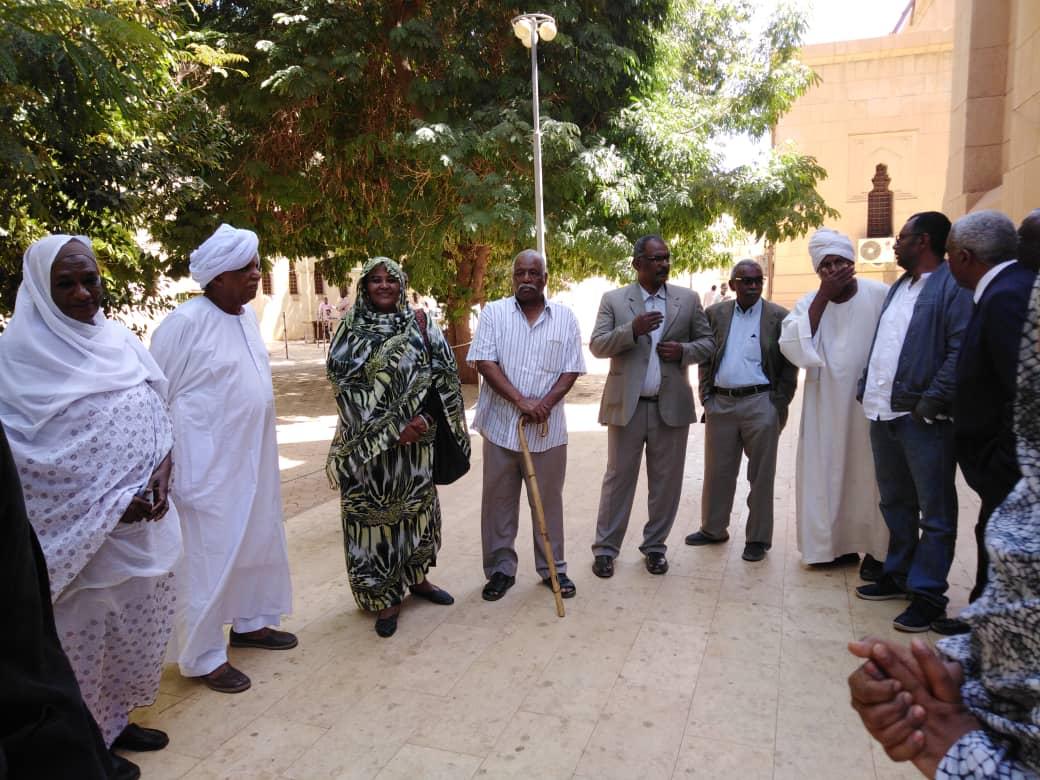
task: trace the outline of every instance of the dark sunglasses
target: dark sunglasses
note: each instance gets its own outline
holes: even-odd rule
[[[756,285],[761,286],[765,280],[765,276],[738,276],[731,279],[732,282],[739,282],[749,286],[754,286]]]
[[[670,254],[661,254],[659,255],[640,255],[644,259],[656,263],[665,263],[670,261]]]

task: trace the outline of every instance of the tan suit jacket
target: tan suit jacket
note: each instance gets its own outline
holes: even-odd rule
[[[605,425],[627,425],[635,412],[651,355],[650,335],[634,338],[632,323],[635,317],[645,312],[643,292],[637,282],[607,293],[602,298],[590,343],[590,350],[595,357],[612,359],[600,407],[599,422]],[[660,342],[677,341],[684,347],[681,362],[660,361],[661,381],[658,404],[660,417],[667,426],[688,425],[696,420],[694,398],[688,374],[688,366],[710,358],[715,347],[711,329],[696,292],[669,283],[666,287],[666,313]]]

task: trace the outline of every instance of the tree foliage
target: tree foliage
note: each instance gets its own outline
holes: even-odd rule
[[[510,257],[534,243],[530,56],[510,30],[518,7],[492,0],[206,0],[146,4],[129,0],[0,0],[0,170],[9,196],[0,213],[0,241],[8,269],[27,242],[46,230],[83,231],[101,240],[112,277],[151,284],[160,269],[185,270],[187,254],[220,220],[251,226],[261,234],[266,254],[318,258],[326,275],[339,281],[361,260],[378,253],[402,258],[415,287],[447,303],[455,344],[467,340],[465,314],[472,304],[506,289]],[[632,239],[656,231],[670,240],[678,271],[719,262],[710,228],[723,213],[731,215],[737,228],[774,241],[798,235],[832,213],[813,189],[824,173],[812,158],[777,149],[763,164],[727,169],[718,138],[765,133],[814,78],[795,57],[804,20],[781,9],[760,34],[751,33],[752,0],[547,0],[540,9],[555,16],[560,33],[539,49],[547,250],[555,279],[626,274]],[[140,229],[155,239],[156,254],[141,253],[134,242]]]
[[[515,252],[534,243],[530,58],[510,29],[517,7],[489,0],[241,0],[215,0],[202,9],[200,25],[219,34],[228,49],[249,58],[248,75],[211,83],[207,96],[234,129],[228,174],[179,217],[178,228],[198,234],[224,218],[256,227],[268,253],[321,259],[327,275],[341,279],[352,266],[375,253],[401,257],[415,287],[448,303],[454,343],[466,340],[465,314],[473,303],[506,287],[508,262]],[[782,150],[760,166],[726,170],[715,139],[724,133],[762,135],[811,83],[812,73],[795,58],[804,20],[781,10],[758,37],[749,32],[752,2],[745,0],[550,0],[540,9],[556,17],[560,35],[539,51],[547,244],[552,275],[559,279],[626,272],[632,239],[656,231],[668,237],[680,270],[718,263],[709,228],[724,212],[732,215],[738,227],[773,241],[798,235],[831,213],[813,189],[823,172],[813,159]]]
[[[0,311],[10,311],[20,275],[20,258],[27,244],[49,232],[83,233],[93,238],[114,307],[145,303],[144,291],[151,289],[166,263],[157,252],[142,252],[138,240],[141,231],[152,231],[206,189],[205,178],[215,172],[224,153],[221,121],[215,121],[198,91],[209,69],[229,65],[232,60],[183,28],[179,15],[162,3],[144,3],[127,0],[0,0],[0,184],[5,196],[0,202]]]

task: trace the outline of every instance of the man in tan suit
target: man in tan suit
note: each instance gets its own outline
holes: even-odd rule
[[[699,368],[699,390],[705,410],[705,467],[701,509],[702,521],[700,530],[686,537],[686,544],[698,546],[728,541],[728,529],[742,454],[747,454],[750,487],[745,547],[742,556],[745,561],[761,561],[771,545],[773,521],[773,493],[778,441],[797,385],[797,368],[782,355],[779,348],[780,325],[789,311],[761,298],[764,278],[762,268],[754,260],[743,260],[734,267],[729,283],[737,298],[714,304],[705,312],[715,335],[716,350]]]
[[[595,539],[593,572],[600,577],[610,577],[628,525],[644,446],[646,450],[648,481],[648,519],[640,548],[650,574],[663,574],[667,571],[666,542],[678,509],[689,426],[696,418],[692,389],[688,377],[688,366],[708,358],[714,350],[714,340],[697,293],[667,283],[670,266],[669,248],[659,236],[642,236],[634,245],[633,262],[638,282],[603,295],[589,348],[596,357],[612,359],[600,409],[599,422],[608,426],[608,463],[602,486]]]

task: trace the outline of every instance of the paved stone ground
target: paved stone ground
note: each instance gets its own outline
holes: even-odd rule
[[[794,459],[799,408],[781,439],[774,546],[762,564],[743,563],[744,492],[738,494],[730,544],[709,548],[686,548],[681,537],[698,526],[704,430],[692,427],[680,517],[673,532],[668,575],[648,575],[637,550],[639,530],[646,519],[645,474],[615,578],[599,581],[590,570],[595,515],[605,458],[605,431],[594,422],[606,364],[594,360],[567,401],[571,440],[565,498],[569,568],[579,592],[561,620],[533,569],[532,544],[521,540],[518,583],[500,602],[481,601],[479,437],[475,438],[473,473],[442,491],[444,546],[431,579],[457,596],[452,608],[408,600],[396,635],[387,641],[375,636],[372,617],[356,609],[345,576],[337,498],[324,477],[324,458],[336,418],[319,348],[291,343],[289,361],[280,347],[272,351],[277,396],[283,495],[294,580],[295,610],[284,626],[300,634],[300,647],[286,654],[234,649],[231,660],[253,678],[253,689],[239,696],[214,693],[168,668],[155,706],[134,713],[134,720],[169,731],[172,743],[161,753],[132,755],[148,780],[222,778],[587,778],[831,778],[884,780],[917,775],[909,768],[892,764],[869,740],[849,706],[845,678],[855,665],[844,643],[868,632],[907,640],[889,627],[904,602],[867,602],[855,599],[856,567],[814,572],[800,564],[794,529]],[[962,528],[951,586],[952,609],[965,605],[975,563],[971,530],[979,502],[961,485]],[[521,528],[530,528],[525,506]]]

